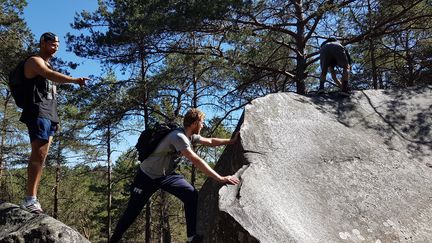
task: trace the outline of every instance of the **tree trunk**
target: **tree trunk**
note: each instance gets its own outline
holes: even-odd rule
[[[145,242],[147,243],[151,243],[151,201],[150,199],[146,205],[145,218],[146,225],[145,223]]]
[[[107,208],[107,232],[108,236],[107,237],[108,241],[109,241],[111,234],[112,219],[111,218],[112,198],[112,180],[111,175],[112,177],[111,170],[111,129],[110,125],[108,125],[107,136],[107,168],[107,178],[108,189]]]
[[[193,68],[193,89],[192,106],[193,108],[197,108],[198,98],[197,83],[198,81],[196,73],[196,66],[197,64],[195,60],[194,59]],[[194,186],[195,186],[196,178],[196,168],[192,163],[191,178],[191,185]],[[195,146],[193,146],[193,150],[195,151]]]
[[[410,39],[410,34],[409,29],[406,33],[404,44],[405,44],[405,59],[408,70],[407,79],[406,77],[407,82],[407,86],[411,87],[414,86],[415,80],[414,62],[413,57],[410,50],[410,43],[409,45]]]
[[[61,156],[62,154],[61,141],[59,138],[57,144],[57,154],[56,165],[55,178],[54,197],[54,205],[53,218],[58,219],[59,213],[59,187],[61,176],[61,163],[62,165]]]
[[[373,38],[369,38],[369,49],[371,61],[372,75],[372,80],[373,88],[375,89],[379,89],[378,80],[377,69],[376,64],[375,49],[376,51],[375,46]],[[374,26],[374,25],[372,17],[372,8],[370,0],[368,0],[368,12],[369,26]]]
[[[384,86],[384,82],[383,75],[382,74],[378,76],[379,87],[383,89],[386,88]]]
[[[168,204],[166,192],[162,190],[160,190],[161,201],[160,218],[161,238],[161,242],[166,243],[171,243],[171,239],[170,230]]]
[[[192,104],[191,104],[193,108],[197,108],[198,106],[198,83],[197,70],[198,62],[195,57],[193,57],[192,70],[193,93],[192,100]],[[195,187],[196,177],[196,168],[192,163],[191,172],[191,185]],[[194,53],[196,50],[196,42],[194,33],[191,33],[192,41],[192,46]],[[195,146],[193,146],[193,150],[195,151]]]
[[[369,41],[369,48],[371,61],[372,75],[372,79],[373,87],[375,90],[380,88],[378,84],[378,79],[376,63],[375,50],[375,48],[374,43],[372,38],[370,38]]]
[[[4,107],[4,111],[3,118],[1,126],[0,151],[0,197],[4,200],[8,200],[8,201],[12,200],[13,194],[12,196],[13,193],[9,190],[7,182],[7,175],[5,174],[7,165],[5,156],[8,152],[6,147],[7,147],[6,141],[8,134],[8,130],[7,132],[9,121],[8,106],[10,103],[12,97],[10,92],[6,89],[6,94],[3,109]]]
[[[296,55],[297,66],[295,74],[295,80],[297,89],[297,93],[303,95],[306,93],[305,81],[306,77],[306,70],[305,47],[305,26],[303,8],[303,0],[295,0],[295,16],[297,20],[296,25],[296,35],[295,39],[297,52]]]
[[[11,95],[9,91],[7,91],[7,94],[5,99],[4,106],[3,105],[4,111],[3,118],[1,126],[0,150],[0,180],[2,192],[4,188],[5,190],[5,185],[6,181],[3,177],[3,169],[4,171],[6,167],[5,156],[5,147],[7,134],[8,116],[7,109],[9,101],[10,101]]]
[[[149,94],[148,92],[146,74],[146,68],[147,64],[146,60],[145,51],[141,50],[140,54],[141,66],[141,81],[144,85],[143,100],[144,121],[144,125],[146,129],[149,127],[149,120],[148,99]],[[145,210],[145,243],[151,243],[151,198],[150,198],[146,205]]]

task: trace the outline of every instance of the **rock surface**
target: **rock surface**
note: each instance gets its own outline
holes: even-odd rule
[[[0,243],[25,243],[71,243],[87,243],[89,241],[77,232],[59,221],[44,214],[33,214],[21,209],[16,205],[8,203],[0,203]]]
[[[235,173],[241,178],[242,183],[238,186],[221,186],[208,179],[200,191],[198,224],[198,231],[205,236],[204,242],[260,242],[264,243],[287,242],[432,242],[432,86],[411,90],[389,91],[357,91],[349,97],[341,97],[336,94],[306,97],[290,93],[279,93],[256,99],[246,107],[241,128],[241,142],[227,148],[216,166],[216,170],[225,175]]]

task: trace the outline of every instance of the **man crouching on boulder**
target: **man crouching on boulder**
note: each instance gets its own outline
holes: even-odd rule
[[[184,203],[187,228],[187,242],[201,242],[201,237],[196,234],[196,223],[197,211],[198,191],[184,179],[184,177],[174,172],[182,154],[188,159],[201,171],[208,176],[221,183],[234,185],[239,183],[239,179],[234,176],[221,176],[215,171],[201,158],[192,150],[192,144],[200,144],[208,146],[217,146],[221,145],[234,144],[238,138],[238,134],[235,135],[233,139],[207,138],[200,136],[200,132],[203,127],[204,121],[204,113],[197,109],[191,109],[186,114],[183,121],[184,128],[175,130],[169,133],[161,142],[153,153],[141,163],[132,185],[131,197],[130,197],[127,208],[121,217],[113,234],[110,240],[110,243],[119,242],[124,233],[137,217],[144,206],[152,195],[159,189],[169,192],[178,198]]]

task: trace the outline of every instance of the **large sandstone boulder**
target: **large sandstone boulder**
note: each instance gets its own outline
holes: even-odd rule
[[[0,243],[54,243],[85,243],[89,241],[77,232],[59,221],[44,214],[33,214],[23,210],[16,205],[8,203],[0,203]]]
[[[200,191],[198,229],[205,237],[205,242],[261,242],[265,243],[302,242],[310,243],[317,242],[432,242],[432,85],[421,89],[393,91],[357,91],[350,97],[341,97],[336,94],[306,97],[290,93],[278,93],[254,100],[245,110],[241,130],[241,143],[227,147],[215,169],[223,174],[237,173],[242,182],[239,186],[221,186],[208,179]]]

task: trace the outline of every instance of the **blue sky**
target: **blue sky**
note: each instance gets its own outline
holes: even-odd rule
[[[85,10],[89,12],[94,12],[97,8],[98,5],[97,0],[28,0],[28,5],[25,7],[23,17],[31,31],[37,40],[44,32],[52,32],[58,35],[60,42],[59,52],[55,55],[65,61],[69,61],[80,64],[75,70],[69,70],[72,77],[87,77],[91,75],[98,76],[103,76],[103,72],[98,62],[83,58],[78,57],[73,53],[66,51],[65,35],[69,32],[75,34],[79,34],[79,32],[70,27],[74,20],[75,15]],[[118,156],[130,146],[134,145],[137,139],[139,134],[128,135],[124,133],[125,140],[118,145],[117,149],[120,151],[114,154],[114,159]],[[213,112],[203,109],[208,114],[207,118],[213,117]],[[239,117],[242,111],[238,111],[237,117]],[[121,78],[121,74],[117,72],[117,76]]]
[[[25,7],[23,17],[31,31],[37,40],[44,32],[52,32],[58,35],[60,42],[59,50],[55,55],[65,61],[70,61],[80,64],[75,70],[70,70],[71,76],[78,77],[86,77],[91,75],[98,76],[103,76],[99,63],[88,59],[78,57],[73,53],[66,51],[65,37],[68,32],[78,34],[78,32],[71,27],[71,24],[74,20],[74,16],[84,10],[91,12],[95,11],[98,5],[96,0],[28,0],[28,5]],[[127,139],[121,142],[117,148],[118,152],[113,153],[114,160],[124,151],[136,142],[138,134],[132,136],[126,134],[123,136]]]
[[[66,61],[71,61],[79,64],[76,70],[70,70],[72,76],[87,76],[94,75],[98,76],[102,73],[99,64],[94,61],[77,57],[76,55],[70,52],[66,52],[65,36],[69,32],[77,34],[78,32],[71,28],[71,23],[73,23],[75,14],[85,10],[92,12],[97,9],[97,0],[28,0],[28,5],[25,7],[23,16],[28,26],[37,40],[45,32],[53,32],[59,36],[60,46],[56,56]]]

